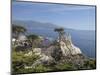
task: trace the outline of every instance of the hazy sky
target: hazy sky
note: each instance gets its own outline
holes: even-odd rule
[[[75,29],[86,30],[95,30],[95,6],[83,6],[69,5],[53,4],[42,3],[38,3],[22,2],[13,2],[12,5],[12,19],[15,20],[30,20],[42,22],[46,22],[47,24],[47,22],[55,24],[63,27]]]

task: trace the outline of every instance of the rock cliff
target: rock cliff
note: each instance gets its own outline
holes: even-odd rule
[[[34,53],[35,51],[35,54],[40,56],[40,59],[39,59],[33,63],[34,64],[30,67],[32,68],[37,65],[40,64],[44,64],[57,63],[61,63],[66,62],[76,64],[81,64],[82,66],[83,62],[83,61],[85,58],[82,53],[81,50],[72,43],[71,36],[63,36],[59,39],[61,40],[57,39],[54,43],[53,41],[53,44],[46,48],[34,48],[32,52],[27,53],[26,55],[31,55],[33,51]]]

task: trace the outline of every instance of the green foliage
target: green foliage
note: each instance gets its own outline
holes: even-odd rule
[[[45,66],[45,65],[40,64],[36,66],[35,67],[35,68],[22,69],[21,70],[20,74],[21,73],[33,73],[40,72],[44,72],[51,71],[51,69],[50,68]]]
[[[22,31],[20,30],[25,31],[27,30],[23,27],[23,26],[13,25],[13,27],[15,30]]]
[[[84,67],[86,67],[88,69],[95,69],[96,67],[96,60],[88,60],[84,62]]]
[[[65,70],[73,70],[74,69],[72,65],[73,64],[66,63],[63,63],[59,64],[55,66],[56,70],[62,70],[60,71]]]
[[[40,57],[34,54],[34,53],[30,56],[25,56],[24,52],[17,52],[13,51],[12,54],[12,72],[15,73],[23,73],[25,69],[24,70],[25,65],[29,65],[28,66],[33,64],[34,62],[35,61],[40,58]]]
[[[28,36],[27,36],[30,41],[31,41],[35,40],[39,38],[37,35],[33,34]]]
[[[43,65],[37,65],[36,68],[35,67],[33,71],[36,72],[46,72],[48,69]]]
[[[14,25],[13,24],[12,31],[14,33],[24,33],[26,30],[27,29],[22,26]]]
[[[12,25],[12,32],[15,38],[18,38],[19,34],[24,33],[27,31],[26,28],[22,27],[24,26]]]
[[[58,71],[63,71],[67,70],[65,71],[80,69],[95,69],[96,67],[95,62],[96,64],[95,60],[87,60],[85,61],[83,66],[79,68],[76,68],[80,66],[75,66],[77,67],[73,66],[73,64],[65,62],[59,63],[61,62],[57,63],[53,64],[55,65],[49,65],[41,64],[35,65],[35,67],[25,69],[27,68],[24,68],[26,64],[28,66],[32,66],[32,65],[36,60],[40,58],[40,57],[34,54],[34,53],[30,56],[25,56],[24,52],[17,52],[13,51],[12,54],[12,71],[14,74],[18,73],[16,74],[23,73],[28,73],[43,72]]]
[[[33,34],[29,35],[27,37],[32,45],[32,48],[37,47],[37,45],[39,37],[37,35]]]
[[[53,30],[59,32],[64,31],[64,28],[56,28]]]

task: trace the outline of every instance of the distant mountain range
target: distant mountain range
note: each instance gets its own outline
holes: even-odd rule
[[[70,34],[72,37],[72,39],[73,43],[81,49],[83,53],[90,57],[96,58],[95,57],[95,31],[93,30],[78,30],[66,28],[64,28],[65,30],[65,32],[70,33]],[[25,27],[27,30],[28,31],[27,34],[35,34],[40,35],[46,37],[53,38],[57,38],[57,34],[58,33],[54,32],[54,29],[59,27],[61,27],[51,23],[43,23],[35,21],[29,21],[15,20],[16,21],[12,21],[12,24],[16,25],[20,25]]]

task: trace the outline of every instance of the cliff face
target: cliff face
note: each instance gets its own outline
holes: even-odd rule
[[[63,38],[62,38],[60,42],[60,47],[62,52],[64,56],[73,55],[82,54],[81,50],[72,43],[71,38],[72,37],[67,37],[67,36]]]

